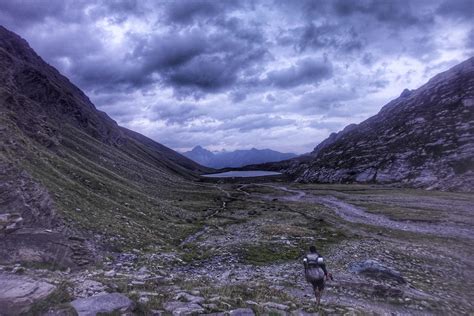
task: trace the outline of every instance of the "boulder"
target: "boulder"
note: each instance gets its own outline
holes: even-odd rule
[[[134,308],[134,302],[127,297],[121,294],[117,293],[112,293],[108,294],[103,294],[86,298],[82,298],[74,300],[71,304],[74,308],[78,314],[78,316],[94,316],[100,313],[114,313],[118,312],[123,313],[132,311]]]
[[[171,313],[174,315],[184,315],[201,314],[205,312],[204,308],[198,304],[197,303],[187,302],[176,301],[172,301],[164,304],[163,306],[166,311]]]
[[[97,281],[88,279],[82,279],[77,281],[74,288],[74,297],[79,298],[83,298],[91,296],[94,296],[107,293],[105,291],[106,289],[105,285]]]
[[[55,286],[46,282],[35,280],[25,276],[6,274],[0,274],[0,315],[16,315],[28,312],[33,304],[48,297],[55,289]]]
[[[392,287],[379,284],[373,287],[373,289],[372,294],[375,296],[385,298],[389,297],[392,298],[399,298],[403,297],[403,291],[400,289]]]
[[[188,293],[184,292],[181,292],[177,294],[174,299],[178,301],[181,301],[193,303],[199,303],[197,304],[203,303],[205,299],[203,297],[192,295]]]
[[[319,313],[315,313],[307,312],[302,309],[298,309],[298,310],[291,312],[291,316],[319,316]]]
[[[349,271],[355,273],[364,275],[373,278],[377,280],[385,280],[394,281],[400,284],[406,283],[405,279],[402,277],[401,273],[378,262],[379,261],[369,259],[364,261],[352,263],[349,267]]]
[[[271,302],[266,302],[268,303],[264,303],[263,306],[266,309],[273,309],[286,311],[289,310],[289,306],[277,303]]]
[[[23,219],[19,213],[6,213],[4,214],[0,214],[0,233],[10,233],[23,227]]]
[[[254,316],[255,314],[253,310],[249,308],[241,308],[233,310],[232,310],[228,312],[229,316]]]
[[[45,312],[42,313],[41,316],[69,316],[76,315],[76,313],[73,307],[71,306],[56,306],[52,307]]]

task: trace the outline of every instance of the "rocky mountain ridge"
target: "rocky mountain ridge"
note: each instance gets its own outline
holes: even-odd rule
[[[291,153],[283,153],[268,149],[259,149],[253,148],[249,150],[237,150],[230,152],[226,151],[218,152],[212,152],[200,146],[196,146],[190,151],[183,153],[183,155],[196,162],[204,166],[218,169],[219,168],[236,168],[248,165],[270,162],[276,162],[293,158],[294,158],[298,155]]]
[[[474,184],[474,57],[436,76],[420,88],[412,91],[406,90],[396,99],[384,106],[378,114],[357,125],[350,125],[340,132],[332,135],[316,147],[312,153],[312,159],[302,162],[292,161],[265,167],[268,169],[279,170],[292,175],[299,182],[336,183],[398,183],[410,186],[437,189],[473,191]]]

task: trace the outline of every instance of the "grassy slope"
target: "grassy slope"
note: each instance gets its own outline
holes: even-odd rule
[[[160,244],[175,243],[196,226],[197,219],[193,211],[175,205],[175,201],[182,199],[186,200],[189,192],[199,190],[201,194],[193,195],[189,208],[194,210],[218,205],[213,199],[222,194],[213,188],[199,187],[190,179],[183,178],[179,173],[171,171],[168,166],[151,155],[148,149],[136,141],[125,149],[104,144],[74,128],[63,130],[62,145],[58,151],[47,150],[27,137],[21,137],[23,159],[16,160],[15,164],[24,169],[36,180],[45,186],[51,194],[60,215],[74,226],[95,235],[99,234],[117,248],[134,248]],[[17,151],[6,151],[4,158],[13,162],[18,156]]]
[[[185,235],[201,225],[195,211],[218,205],[217,199],[222,193],[209,186],[200,188],[195,182],[199,173],[210,171],[149,138],[121,127],[104,113],[97,110],[84,93],[36,54],[22,38],[0,26],[0,165],[9,170],[9,174],[2,176],[7,186],[18,186],[9,190],[24,190],[25,199],[0,201],[0,213],[15,211],[16,205],[21,204],[26,206],[37,197],[35,192],[28,192],[18,184],[9,181],[25,170],[31,182],[41,183],[47,191],[41,189],[43,196],[48,193],[63,224],[59,229],[68,227],[92,240],[103,241],[117,249],[176,243]],[[35,229],[49,228],[44,221],[40,221],[42,210],[39,206],[29,214],[28,225]],[[175,203],[180,200],[187,200],[190,192],[200,191],[184,207]]]

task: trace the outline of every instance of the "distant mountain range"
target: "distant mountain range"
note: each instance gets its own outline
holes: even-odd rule
[[[268,149],[263,149],[261,150],[253,148],[249,150],[238,150],[230,152],[223,151],[221,152],[212,152],[200,146],[196,146],[190,151],[183,153],[184,156],[204,166],[215,168],[238,167],[255,164],[270,162],[276,162],[296,157],[297,155],[293,153],[283,153]]]
[[[393,183],[432,189],[470,191],[474,190],[474,56],[447,71],[437,75],[420,88],[412,90],[405,89],[398,98],[385,105],[378,114],[359,124],[351,124],[338,133],[334,133],[318,145],[310,155],[278,163],[247,167],[246,169],[263,169],[284,172],[292,176],[299,182],[334,183]]]

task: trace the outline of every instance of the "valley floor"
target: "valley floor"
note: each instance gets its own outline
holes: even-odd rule
[[[30,276],[56,285],[58,289],[66,289],[67,296],[49,295],[47,300],[34,308],[45,311],[50,304],[57,310],[68,311],[66,301],[107,292],[122,292],[136,303],[135,312],[144,314],[175,313],[216,313],[234,310],[233,315],[246,315],[252,311],[261,314],[283,315],[289,313],[303,316],[307,313],[332,314],[469,314],[474,312],[474,237],[473,196],[465,194],[358,185],[317,185],[284,183],[232,184],[202,184],[207,187],[214,186],[219,204],[203,211],[190,232],[174,247],[166,245],[155,251],[136,249],[120,253],[110,253],[100,265],[85,272],[77,272],[25,269],[23,277]],[[316,307],[311,288],[304,280],[302,258],[309,245],[315,245],[326,260],[328,268],[335,278],[327,283],[320,307]],[[15,267],[5,266],[3,274],[10,275]],[[183,204],[190,205],[185,196],[180,199]]]

